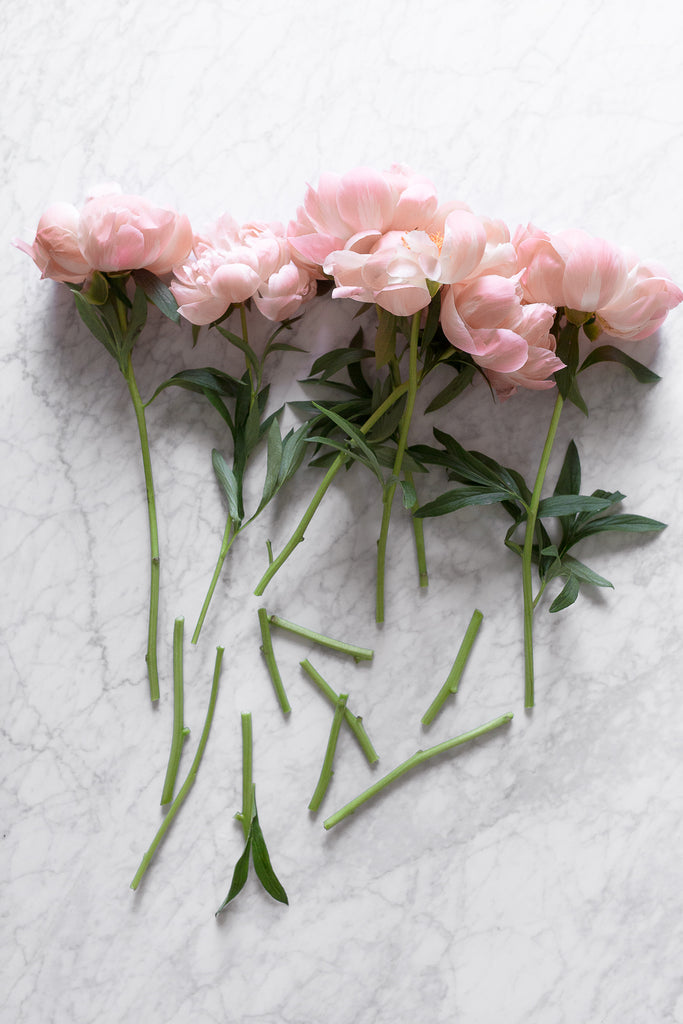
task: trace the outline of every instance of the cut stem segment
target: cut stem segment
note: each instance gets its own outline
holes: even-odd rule
[[[198,747],[187,777],[170,807],[163,821],[143,858],[131,884],[131,889],[136,890],[148,867],[157,849],[171,825],[195,781],[208,739],[214,713],[218,692],[221,666],[224,649],[220,645],[217,649],[213,679],[207,712]]]
[[[349,694],[340,694],[337,700],[328,742],[319,779],[309,805],[309,809],[313,811],[318,810],[334,773],[333,766],[335,753],[342,722],[345,716],[345,709]]]
[[[232,519],[228,517],[225,528],[217,561],[211,582],[205,598],[202,607],[191,641],[193,645],[196,645],[214,593],[216,587],[222,571],[223,564],[228,553],[240,530],[236,530],[231,537],[232,526]]]
[[[350,655],[357,662],[364,660],[372,660],[374,654],[373,650],[361,647],[339,640],[334,639],[289,621],[273,614],[268,618],[271,624],[301,637],[338,652]]]
[[[423,725],[429,725],[439,712],[449,696],[456,693],[469,655],[483,618],[482,614],[479,610],[475,609],[452,667],[445,682],[421,719]]]
[[[258,610],[258,615],[262,639],[262,645],[261,649],[267,665],[271,680],[281,707],[285,714],[290,713],[291,709],[275,657],[273,648],[267,609],[263,607]]]
[[[353,813],[365,802],[413,768],[446,751],[490,732],[509,722],[513,717],[512,713],[508,713],[478,728],[453,739],[448,740],[425,750],[419,750],[389,773],[324,821],[324,828],[328,830]]]
[[[184,618],[180,617],[175,620],[173,640],[173,672],[174,694],[172,738],[169,759],[160,804],[164,805],[172,801],[184,741],[189,733],[184,730],[184,689],[183,656]]]
[[[370,764],[379,760],[379,756],[375,750],[365,730],[360,717],[355,717],[347,707],[344,712],[344,717]],[[300,663],[305,672],[318,687],[332,705],[336,707],[339,697],[307,659]]]

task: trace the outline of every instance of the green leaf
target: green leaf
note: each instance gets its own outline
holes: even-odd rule
[[[257,376],[259,372],[259,361],[256,354],[249,344],[240,337],[232,332],[218,325],[217,329],[222,336],[243,353],[251,366]]]
[[[277,489],[282,459],[283,446],[277,418],[273,417],[268,433],[267,442],[267,463],[265,481],[261,499],[256,515],[268,504]]]
[[[110,330],[100,318],[95,311],[93,307],[84,299],[80,293],[73,292],[77,311],[83,322],[90,332],[106,349],[118,362],[118,352],[116,343],[116,339],[112,337]]]
[[[582,364],[578,372],[582,372],[591,366],[603,362],[613,362],[621,365],[630,371],[637,381],[641,383],[655,383],[660,380],[660,376],[613,345],[604,345],[593,349]]]
[[[294,475],[302,462],[306,451],[306,437],[311,427],[311,423],[305,423],[295,431],[290,431],[284,439],[278,486],[278,489]]]
[[[255,871],[265,890],[276,900],[288,905],[288,898],[284,888],[274,872],[259,821],[258,814],[255,809],[250,832],[252,839],[252,854]]]
[[[221,487],[226,495],[228,502],[229,514],[234,524],[238,524],[241,519],[239,508],[239,488],[237,479],[233,471],[228,465],[222,454],[216,449],[212,449],[212,462],[215,474]]]
[[[314,407],[334,422],[341,430],[345,432],[367,458],[370,467],[376,475],[382,486],[384,486],[384,480],[379,463],[371,448],[368,444],[364,436],[358,428],[331,409],[327,409],[317,403],[313,403]]]
[[[425,409],[425,413],[431,413],[447,405],[462,393],[471,383],[475,374],[475,368],[470,365],[465,365],[457,374],[455,378],[438,393]]]
[[[580,493],[581,481],[581,468],[579,454],[575,443],[572,439],[568,445],[562,467],[560,471],[554,491],[554,495],[577,495]]]
[[[607,532],[616,532],[639,533],[658,532],[666,528],[666,524],[662,522],[642,516],[630,514],[617,514],[591,520],[572,533],[571,546],[589,536]]]
[[[605,499],[584,495],[561,495],[557,494],[539,502],[538,517],[561,517],[584,511],[596,512],[603,511],[611,504]]]
[[[249,869],[250,856],[252,845],[252,830],[250,830],[243,853],[242,853],[235,866],[229,891],[226,897],[216,912],[216,916],[224,910],[228,905],[239,893],[243,888],[248,877]]]
[[[477,506],[497,503],[505,499],[509,496],[507,491],[498,490],[489,486],[466,486],[445,493],[436,499],[418,508],[413,514],[418,518],[434,517],[450,513],[469,506]]]
[[[421,351],[428,349],[432,342],[440,325],[441,297],[440,289],[433,297],[428,308],[427,316],[424,328],[422,332],[420,341]]]
[[[160,392],[171,386],[177,386],[202,395],[209,391],[221,396],[236,397],[239,391],[247,387],[244,381],[235,378],[225,372],[212,367],[204,367],[196,369],[187,369],[179,372],[161,384],[156,390],[150,401],[154,400]]]
[[[393,469],[396,453],[396,449],[391,446],[379,444],[373,444],[373,449],[378,461],[383,467]],[[427,469],[407,452],[403,455],[402,469],[415,473],[427,473]]]
[[[549,612],[554,613],[564,609],[574,603],[578,596],[580,588],[578,579],[572,575],[569,579],[560,593],[550,605]]]
[[[373,356],[372,350],[353,348],[344,348],[328,352],[316,359],[310,370],[309,378],[321,375],[319,379],[323,381],[345,367]]]
[[[99,271],[94,271],[91,278],[87,289],[83,288],[80,292],[83,299],[89,304],[99,306],[104,305],[108,299],[109,293],[109,286],[107,278]]]
[[[413,484],[406,480],[401,480],[400,483],[403,494],[403,506],[408,510],[412,509],[417,503],[417,494]]]
[[[178,310],[178,305],[169,287],[147,269],[139,269],[133,271],[132,275],[135,282],[143,291],[148,300],[154,304],[166,317],[175,323],[179,324],[181,319]]]
[[[613,584],[580,561],[570,555],[565,554],[562,561],[567,573],[572,575],[582,582],[601,587],[614,589]]]
[[[257,402],[254,402],[249,411],[244,428],[244,447],[246,460],[251,453],[258,443],[260,438],[260,410]]]
[[[378,327],[375,340],[375,353],[376,365],[378,369],[386,365],[395,357],[396,345],[396,316],[378,306]]]
[[[124,342],[122,348],[122,358],[127,359],[131,352],[146,322],[148,309],[147,299],[145,294],[141,287],[136,287],[127,329],[124,338]]]

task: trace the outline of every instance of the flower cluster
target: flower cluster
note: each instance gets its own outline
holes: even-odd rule
[[[553,496],[541,497],[564,402],[588,411],[579,387],[579,375],[597,363],[618,363],[645,384],[659,379],[619,345],[651,337],[683,295],[662,267],[578,229],[550,233],[531,225],[510,229],[503,221],[478,215],[460,200],[440,200],[431,181],[397,165],[384,172],[362,167],[341,175],[327,173],[306,189],[301,206],[287,225],[254,220],[242,225],[226,213],[206,230],[194,232],[187,217],[109,185],[92,192],[80,210],[63,202],[49,207],[40,219],[33,243],[16,242],[46,277],[69,286],[82,321],[116,361],[128,386],[140,434],[150,525],[150,608],[146,659],[152,700],[159,698],[156,656],[160,564],[154,491],[145,414],[133,373],[132,354],[152,302],[174,323],[190,322],[194,341],[200,327],[208,325],[245,356],[240,379],[214,367],[183,369],[159,384],[150,402],[173,386],[207,399],[225,423],[229,457],[214,449],[211,462],[228,507],[218,560],[192,641],[196,643],[230,547],[312,454],[310,465],[325,469],[324,477],[289,540],[268,565],[254,592],[259,595],[296,549],[338,470],[355,461],[373,473],[381,487],[381,522],[377,547],[376,622],[384,621],[384,577],[393,500],[399,486],[414,529],[420,587],[428,584],[423,520],[474,505],[500,505],[512,519],[504,544],[522,560],[526,706],[534,705],[533,612],[547,586],[560,578],[564,586],[549,608],[553,613],[573,604],[582,587],[612,585],[575,556],[574,547],[586,537],[607,531],[652,532],[665,528],[662,522],[614,510],[624,497],[618,490],[582,495],[578,446],[570,440]],[[479,452],[466,451],[450,434],[434,429],[439,448],[410,442],[411,423],[421,384],[437,367],[452,377],[424,411],[431,414],[448,406],[480,375],[502,401],[521,390],[554,390],[555,400],[536,478],[530,487],[520,473]],[[296,403],[305,421],[282,436],[278,412],[268,412],[267,361],[272,352],[296,348],[282,339],[312,301],[331,287],[331,300],[347,299],[376,309],[374,344],[367,345],[361,329],[347,346],[323,353],[313,364],[308,383],[321,389],[316,401]],[[278,900],[285,892],[267,864],[250,783],[242,812],[246,865],[253,845],[254,863]],[[162,801],[173,806],[135,878],[135,887],[187,790],[172,798],[184,734],[181,702]],[[244,478],[262,441],[267,451],[261,498],[254,509],[245,510]],[[423,505],[418,498],[415,476],[443,468],[456,486]],[[283,712],[291,710],[272,654],[268,623],[293,625],[260,611],[263,649]],[[343,719],[358,724],[346,707],[346,694],[335,696],[323,681],[322,689],[335,705],[335,720],[320,786],[329,781],[334,744]],[[258,353],[249,342],[249,316],[253,304],[262,316],[278,325]],[[218,686],[219,654],[205,728],[192,771],[196,771],[208,733]],[[251,778],[251,724],[244,721],[245,777]],[[174,666],[181,661],[182,627],[176,623]],[[242,861],[240,871],[223,906],[233,898],[246,877]],[[539,592],[533,594],[532,565],[538,569]],[[439,700],[453,691],[450,676]],[[507,715],[482,729],[498,728]],[[240,326],[225,326],[234,313]]]

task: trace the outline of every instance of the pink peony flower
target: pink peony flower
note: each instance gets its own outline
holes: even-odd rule
[[[160,276],[168,273],[188,256],[192,246],[192,230],[188,218],[173,211],[154,206],[142,197],[110,193],[96,196],[86,202],[81,212],[79,228],[79,244],[85,258],[94,269],[106,272],[117,272],[145,268]]]
[[[77,284],[83,282],[93,269],[85,258],[80,248],[78,241],[80,214],[74,206],[64,203],[58,203],[49,207],[40,218],[34,242],[32,246],[20,240],[15,240],[13,244],[32,258],[41,271],[42,277],[57,281]]]
[[[232,218],[225,214],[209,232],[195,239],[193,259],[176,268],[171,288],[179,307],[179,313],[195,325],[208,324],[222,316],[230,305],[246,301],[290,260],[290,254],[282,225],[254,222],[241,226]]]
[[[629,260],[629,271],[626,283],[621,292],[597,312],[597,320],[606,334],[626,340],[638,341],[648,337],[659,328],[670,311],[683,301],[683,292],[670,278],[662,267],[652,262],[636,262],[635,257]]]
[[[289,241],[294,251],[306,261],[322,266],[331,252],[344,249],[367,254],[383,234],[392,231],[424,230],[436,211],[437,199],[434,186],[425,178],[415,175],[407,169],[396,165],[383,173],[370,168],[359,167],[341,176],[329,173],[321,175],[317,190],[309,186],[304,199],[303,219],[314,230],[292,234]]]
[[[484,370],[498,393],[505,398],[514,392],[517,386],[539,389],[552,388],[554,381],[547,379],[564,365],[555,355],[555,338],[549,333],[555,317],[555,308],[545,303],[524,304],[519,274],[511,279],[490,273],[473,280],[445,288],[442,294],[441,322],[445,335],[453,345],[472,356],[475,362]]]
[[[256,305],[263,316],[272,321],[282,321],[295,316],[302,304],[308,302],[316,295],[317,287],[315,277],[305,269],[290,261],[260,284],[254,299]]]

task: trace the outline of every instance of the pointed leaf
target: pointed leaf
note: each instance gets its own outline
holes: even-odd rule
[[[482,486],[467,486],[445,493],[433,501],[422,506],[413,513],[417,518],[423,518],[443,515],[470,506],[493,504],[502,501],[508,497],[507,491],[497,490],[492,487]]]
[[[372,350],[353,348],[344,348],[328,352],[316,359],[310,371],[309,377],[316,377],[319,373],[322,382],[345,367],[373,356]]]
[[[425,413],[431,413],[447,405],[462,393],[471,383],[475,374],[475,367],[466,364],[451,382],[447,385],[436,395],[425,409]]]
[[[396,343],[396,316],[378,306],[378,327],[375,340],[375,355],[376,365],[378,369],[388,364],[395,357]]]
[[[655,383],[660,380],[660,376],[613,345],[604,345],[593,349],[582,364],[578,372],[582,372],[591,366],[601,362],[612,362],[620,364],[630,371],[637,381],[641,383]]]
[[[259,371],[259,361],[256,354],[249,344],[237,335],[230,331],[218,325],[217,329],[222,336],[243,353],[257,375]]]
[[[610,504],[606,499],[584,495],[562,495],[558,494],[540,501],[538,509],[538,517],[559,517],[587,511],[594,512],[604,511]]]
[[[241,518],[239,510],[239,486],[235,475],[220,452],[216,449],[212,449],[212,462],[215,474],[227,498],[228,502],[229,514],[234,524],[239,523]]]
[[[258,814],[255,809],[251,827],[253,863],[257,876],[266,891],[276,900],[288,905],[288,898],[284,888],[274,872],[259,821]]]
[[[73,292],[76,305],[77,312],[90,332],[106,349],[118,362],[118,353],[115,339],[113,338],[110,330],[100,318],[93,307],[77,292]]]
[[[149,301],[153,303],[167,318],[176,323],[180,324],[180,317],[177,303],[169,287],[147,269],[139,269],[134,271],[132,275],[135,282],[143,291]]]
[[[228,894],[216,912],[216,916],[224,910],[228,905],[239,893],[243,888],[246,882],[249,871],[249,866],[252,843],[252,832],[251,829],[243,852],[237,862],[234,869],[231,883]]]
[[[581,479],[581,468],[579,454],[575,443],[572,439],[568,445],[562,467],[554,490],[554,494],[569,495],[573,494],[577,495],[580,493]]]
[[[549,612],[554,613],[564,609],[574,603],[578,596],[580,588],[578,580],[575,576],[571,575],[560,593],[550,605]]]
[[[400,483],[403,494],[403,506],[408,510],[412,509],[417,503],[417,494],[413,484],[406,480],[401,480]]]
[[[571,542],[572,546],[585,537],[605,532],[616,532],[639,533],[658,532],[666,528],[666,524],[662,522],[642,516],[629,514],[616,514],[592,520],[583,525],[573,533]]]
[[[384,480],[381,469],[376,457],[361,431],[348,421],[331,409],[326,409],[317,403],[313,403],[314,407],[328,417],[348,435],[366,457],[370,466],[380,482],[384,487]]]
[[[271,499],[277,488],[282,458],[282,441],[277,418],[273,417],[268,433],[267,444],[267,460],[266,473],[262,495],[256,514],[260,512]]]
[[[566,554],[562,560],[563,564],[567,572],[574,576],[580,581],[600,587],[614,589],[613,584],[609,581],[572,556]]]

